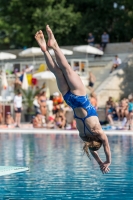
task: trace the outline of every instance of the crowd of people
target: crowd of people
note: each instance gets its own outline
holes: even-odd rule
[[[122,122],[121,124],[121,128],[123,129],[127,129],[131,130],[133,125],[133,94],[131,94],[126,98],[122,98],[120,102],[115,102],[113,98],[111,97],[109,97],[108,101],[106,103],[106,116],[107,120],[111,126],[113,126],[115,121],[117,120],[118,122]]]
[[[47,90],[43,89],[34,97],[33,102],[34,113],[31,120],[29,123],[33,124],[34,129],[35,128],[58,128],[65,129],[63,128],[72,129],[76,129],[76,125],[75,121],[73,117],[72,109],[64,102],[62,95],[57,92],[53,93],[54,94],[50,96],[50,99],[47,99],[46,95],[46,91]],[[10,112],[8,112],[4,113],[3,106],[4,105],[0,105],[0,119],[1,129],[2,127],[4,128],[9,127],[7,128],[21,127],[21,121],[23,109],[23,105],[22,101],[23,101],[21,92],[19,91],[15,94],[14,101],[13,100],[14,106],[14,115]]]
[[[76,129],[76,123],[74,118],[73,115],[72,109],[67,105],[63,99],[62,95],[57,92],[53,93],[54,94],[49,97],[51,98],[47,98],[46,90],[45,86],[40,90],[39,90],[38,94],[34,97],[33,102],[34,113],[32,120],[30,121],[35,129],[36,128],[48,128],[71,129]],[[124,129],[128,126],[129,131],[132,128],[133,124],[133,94],[129,94],[128,98],[124,98],[119,102],[115,102],[113,98],[114,97],[109,97],[108,101],[106,102],[105,109],[106,121],[112,126],[114,126],[115,121],[121,122],[122,126],[123,130]],[[16,94],[14,98],[14,116],[10,111],[6,112],[4,118],[3,117],[3,107],[4,106],[0,105],[0,124],[6,124],[3,126],[10,127],[21,127],[21,119],[22,115],[21,114],[23,111],[23,102],[22,104],[23,99],[20,90],[22,83],[18,77],[16,75],[16,78],[14,84],[14,89],[16,92]],[[94,91],[94,87],[96,79],[96,78],[92,72],[90,71],[88,75],[88,88],[90,92],[89,98],[92,105],[98,110],[98,106],[97,97]],[[116,59],[118,58],[117,56]]]

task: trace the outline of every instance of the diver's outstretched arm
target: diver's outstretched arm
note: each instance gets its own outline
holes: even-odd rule
[[[106,172],[108,168],[111,163],[111,153],[109,144],[108,139],[106,135],[106,133],[105,135],[103,131],[103,134],[99,134],[98,137],[102,142],[104,149],[104,150],[106,157],[106,161],[101,164],[100,166],[102,171],[104,170]]]
[[[98,151],[94,151],[90,150],[90,151],[92,155],[95,159],[99,165],[101,170],[103,174],[108,172],[111,170],[107,167],[105,172],[105,168],[100,167],[103,165],[103,162],[100,158],[97,152]]]

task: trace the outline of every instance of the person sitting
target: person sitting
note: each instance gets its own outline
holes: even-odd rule
[[[80,62],[75,62],[74,65],[74,69],[73,67],[74,71],[79,71],[80,68],[79,63]]]
[[[109,42],[109,33],[108,35],[106,31],[105,30],[101,36],[101,45],[103,49],[104,52],[105,50],[105,49],[107,45]]]
[[[120,57],[119,59],[118,55],[116,55],[114,61],[113,59],[113,63],[110,73],[111,73],[116,69],[117,69],[120,64],[122,63]]]
[[[57,92],[56,92],[54,93],[53,94],[53,100],[52,98],[53,104],[53,114],[56,114],[61,108],[62,103],[63,105],[63,100],[62,95]]]
[[[10,112],[8,112],[7,111],[5,120],[7,127],[12,127],[13,126],[14,128],[14,122],[15,124],[13,117],[12,117]]]
[[[40,109],[42,115],[45,116],[46,116],[47,112],[47,105],[46,101],[47,103],[46,92],[44,91],[42,91],[38,97],[37,100],[39,105],[40,105],[39,109]]]
[[[15,93],[19,91],[21,89],[22,83],[17,75],[16,74],[14,85],[14,89]]]
[[[63,129],[65,128],[66,122],[65,112],[61,109],[59,110],[58,111],[55,116],[55,121],[54,119],[55,123],[55,127]]]
[[[33,127],[36,128],[42,128],[43,126],[42,117],[41,112],[40,114],[39,111],[33,119]]]

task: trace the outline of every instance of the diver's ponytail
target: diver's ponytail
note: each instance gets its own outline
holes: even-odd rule
[[[84,142],[83,150],[85,154],[86,152],[87,157],[91,160],[91,158],[88,150],[90,145],[90,143],[88,142]]]

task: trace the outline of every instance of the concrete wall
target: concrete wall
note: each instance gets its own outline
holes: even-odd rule
[[[109,43],[106,48],[105,53],[110,54],[115,54],[133,52],[133,45],[129,42],[126,43],[126,42],[122,43]]]
[[[97,88],[95,92],[96,92],[98,100],[99,106],[100,107],[104,107],[107,100],[108,100],[109,96],[111,96],[113,97],[115,101],[119,100],[123,97],[127,97],[129,94],[133,92],[133,55],[132,57],[128,57],[127,61],[124,63],[122,68],[115,71]]]
[[[106,53],[109,54],[115,54],[113,55],[120,53],[122,53],[133,52],[133,45],[129,42],[125,42],[121,43],[109,43],[106,48],[105,53],[106,55]],[[22,49],[13,49],[15,50],[8,49],[10,50],[5,50],[2,52],[7,52],[12,53],[18,55],[20,51],[21,53]],[[74,50],[72,49],[76,46],[61,46],[61,48],[65,48],[70,50]],[[77,55],[81,55],[81,53],[75,51],[73,56],[77,54]],[[79,46],[79,45],[75,45],[78,46]],[[81,45],[83,44],[79,44]]]

